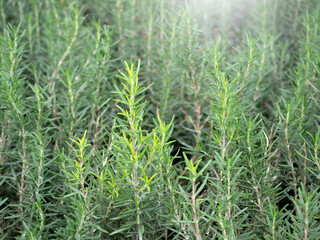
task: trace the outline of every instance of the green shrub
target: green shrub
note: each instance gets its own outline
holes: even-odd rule
[[[0,216],[0,239],[261,239],[318,239],[320,235],[320,166],[319,156],[320,141],[319,112],[320,38],[319,31],[320,9],[316,0],[206,0],[202,1],[94,0],[90,1],[36,0],[0,0]]]

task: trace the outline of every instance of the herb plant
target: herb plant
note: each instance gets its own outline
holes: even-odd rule
[[[143,0],[75,1],[53,0],[0,0],[0,239],[225,239],[318,239],[320,235],[320,163],[319,159],[320,143],[319,113],[320,38],[319,31],[320,10],[317,0],[185,0]]]

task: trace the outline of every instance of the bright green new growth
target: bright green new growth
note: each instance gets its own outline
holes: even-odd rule
[[[319,117],[320,33],[319,28],[320,10],[317,0],[213,0],[193,1],[151,0],[78,1],[48,0],[0,1],[0,239],[167,239],[274,239],[318,239],[320,234],[320,163],[319,158],[320,138]]]

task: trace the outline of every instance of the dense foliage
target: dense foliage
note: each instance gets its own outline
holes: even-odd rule
[[[317,0],[91,0],[0,0],[0,239],[197,239],[320,239],[320,129],[319,125],[320,103],[320,7]]]

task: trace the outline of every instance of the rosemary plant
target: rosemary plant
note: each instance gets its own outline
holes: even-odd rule
[[[157,1],[117,0],[68,1],[60,0],[0,0],[0,239],[176,239],[318,239],[320,234],[320,172],[319,81],[320,69],[319,30],[320,10],[317,0],[161,0]]]

